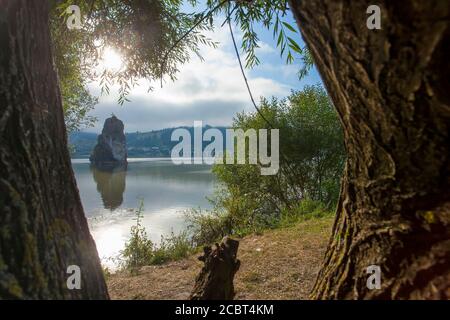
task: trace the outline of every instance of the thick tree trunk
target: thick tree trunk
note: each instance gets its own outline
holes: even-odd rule
[[[291,7],[302,34],[310,49],[320,73],[342,121],[348,158],[341,186],[341,194],[335,223],[324,263],[312,293],[312,298],[327,299],[339,298],[354,299],[367,299],[450,298],[450,132],[449,58],[450,54],[450,2],[446,0],[424,1],[399,1],[381,0],[377,1],[311,0],[291,0]],[[381,7],[381,30],[370,30],[366,27],[367,9],[372,3]],[[366,267],[377,264],[381,269],[381,289],[369,290],[366,285],[367,278]]]
[[[203,261],[204,265],[201,271],[197,277],[195,283],[193,290],[190,296],[190,300],[232,300],[235,294],[233,282],[235,273],[238,271],[240,265],[240,261],[236,258],[239,244],[239,242],[230,238],[225,237],[220,244],[216,244],[214,250],[210,247],[205,247],[203,256],[199,257],[199,260]]]
[[[48,19],[48,0],[0,0],[0,204],[0,299],[23,299],[108,298],[106,287],[95,245],[89,232],[72,171],[66,141],[66,135],[57,77],[53,67]],[[81,273],[81,289],[69,289],[67,285],[67,268],[71,265],[79,265]]]

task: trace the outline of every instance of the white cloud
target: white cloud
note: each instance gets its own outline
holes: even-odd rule
[[[260,47],[256,50],[259,55],[261,53],[266,54],[272,54],[277,53],[277,50],[272,46],[266,43],[267,42],[260,41],[259,46]]]
[[[159,82],[153,84],[153,91],[148,92],[149,82],[143,81],[132,90],[130,96],[131,102],[125,103],[123,107],[117,106],[115,93],[117,88],[111,88],[111,95],[102,98],[92,114],[100,118],[95,130],[99,131],[104,119],[113,112],[126,123],[127,130],[132,131],[138,130],[142,131],[178,125],[193,125],[193,120],[201,120],[205,123],[216,125],[230,125],[234,115],[242,110],[254,111],[236,58],[232,49],[232,44],[227,29],[223,28],[214,32],[213,37],[221,42],[218,49],[207,47],[202,48],[203,63],[195,55],[190,62],[180,67],[180,71],[175,82],[167,81],[161,89]],[[250,87],[256,100],[263,96],[267,97],[274,96],[282,97],[289,94],[290,87],[284,84],[269,78],[253,76],[246,70]],[[270,52],[270,46],[264,43],[259,50]],[[92,90],[98,93],[98,86],[94,86]]]

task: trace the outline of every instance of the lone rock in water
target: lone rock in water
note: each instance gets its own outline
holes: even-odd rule
[[[93,165],[100,169],[106,170],[110,170],[118,168],[126,168],[127,164],[127,153],[126,140],[124,132],[124,123],[113,114],[111,117],[105,120],[104,126],[102,132],[98,137],[97,145],[95,147],[90,157],[90,160]]]

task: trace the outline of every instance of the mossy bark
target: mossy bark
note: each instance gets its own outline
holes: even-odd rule
[[[341,186],[341,194],[331,238],[324,262],[312,293],[312,299],[407,299],[411,298],[428,299],[450,298],[450,98],[449,94],[450,54],[450,1],[376,1],[381,9],[381,30],[369,30],[366,26],[367,8],[373,1],[325,0],[290,1],[290,6],[305,40],[342,121],[348,158]],[[381,268],[381,289],[368,290],[366,267],[376,264]]]
[[[0,21],[0,224],[0,299],[65,299],[69,298],[100,299],[109,298],[95,245],[88,228],[71,167],[57,75],[53,66],[50,35],[48,23],[48,0],[6,0],[1,2]],[[81,270],[81,289],[68,290],[66,268],[71,265],[78,265]]]

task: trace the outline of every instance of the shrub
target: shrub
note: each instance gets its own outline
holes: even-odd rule
[[[194,248],[190,239],[186,231],[185,231],[176,236],[172,231],[171,236],[167,237],[161,237],[161,241],[159,247],[154,247],[153,252],[153,256],[150,263],[155,265],[164,263],[168,261],[174,261],[179,260],[185,258],[190,254],[194,252]]]
[[[188,229],[190,233],[193,244],[197,247],[210,244],[218,241],[227,235],[244,236],[253,233],[258,234],[267,229],[292,226],[295,223],[312,218],[319,218],[334,214],[321,202],[308,199],[304,199],[292,208],[282,208],[280,215],[256,215],[252,218],[237,216],[237,212],[233,211],[220,210],[216,207],[210,211],[206,211],[191,209],[185,213],[188,224]]]
[[[137,211],[136,209],[136,225],[132,226],[130,231],[131,235],[129,240],[125,244],[124,249],[120,252],[118,260],[121,269],[130,271],[132,273],[137,273],[140,267],[147,265],[154,265],[161,264],[168,261],[178,260],[186,257],[195,250],[191,240],[186,232],[183,232],[176,236],[173,231],[169,237],[162,237],[159,246],[156,246],[148,237],[145,228],[141,225],[143,205],[142,201]]]
[[[143,202],[141,202],[139,207],[136,211],[136,225],[132,226],[130,231],[131,235],[129,240],[125,243],[125,247],[120,253],[120,264],[122,269],[126,269],[134,272],[142,266],[151,264],[153,256],[153,245],[152,241],[148,237],[145,229],[141,223],[143,206]]]
[[[276,175],[261,176],[260,165],[240,164],[215,164],[212,169],[220,184],[212,200],[214,206],[206,215],[197,210],[193,210],[186,215],[193,235],[193,241],[198,245],[209,244],[228,234],[243,235],[250,233],[258,233],[264,229],[290,225],[303,218],[322,215],[335,205],[338,199],[340,178],[345,158],[342,132],[338,118],[331,101],[321,86],[306,86],[302,91],[294,92],[284,100],[273,99],[269,101],[262,98],[259,112],[238,114],[234,120],[233,127],[243,129],[268,129],[272,127],[280,129],[280,169]]]
[[[195,209],[191,209],[185,212],[185,216],[188,223],[188,229],[191,235],[191,238],[195,246],[200,246],[213,243],[219,240],[225,236],[233,233],[232,222],[232,218],[228,212],[211,210],[212,211],[205,212]]]
[[[248,214],[254,216],[280,215],[284,208],[293,209],[301,200],[310,199],[327,203],[331,208],[338,200],[340,179],[345,158],[345,151],[343,143],[343,135],[339,120],[331,101],[322,87],[318,86],[307,86],[301,91],[293,92],[286,99],[280,100],[274,98],[270,100],[262,99],[259,108],[259,112],[238,114],[234,120],[233,127],[245,130],[252,129],[269,129],[273,127],[279,129],[280,137],[280,168],[277,175],[261,176],[259,165],[241,165],[219,164],[214,165],[213,172],[222,184],[223,190],[219,193],[222,197],[219,201],[224,209],[229,210],[226,203],[234,201],[223,197],[235,198],[234,203],[241,203],[234,208],[242,210],[242,215]]]
[[[277,223],[277,227],[286,227],[294,224],[300,221],[306,220],[312,218],[320,218],[334,213],[329,209],[321,202],[308,199],[304,199],[295,207],[289,210],[283,210]]]

